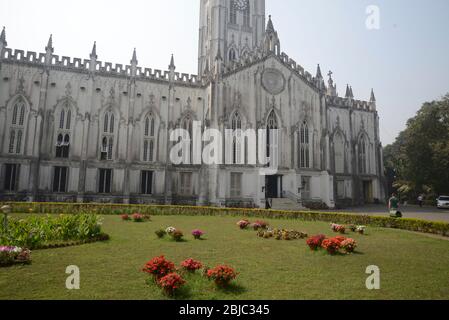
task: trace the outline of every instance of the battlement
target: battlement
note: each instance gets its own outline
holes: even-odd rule
[[[68,71],[77,72],[88,73],[92,70],[99,75],[121,77],[132,77],[133,65],[114,64],[109,62],[96,61],[94,62],[90,59],[72,58],[65,56],[60,56],[52,54],[49,63],[46,62],[47,55],[44,53],[38,53],[30,51],[26,52],[22,50],[6,48],[2,53],[1,60],[14,63],[20,63],[34,65],[40,68],[44,67],[55,68],[60,68]],[[168,82],[170,72],[156,69],[144,68],[137,66],[135,75],[136,79],[152,81],[157,81]],[[203,84],[201,79],[196,75],[174,72],[174,82],[180,85],[199,86]],[[95,63],[95,67],[91,68],[92,63]]]
[[[326,104],[329,106],[359,110],[361,111],[374,112],[376,111],[375,107],[372,102],[351,99],[335,96],[336,97],[330,96],[326,96]]]

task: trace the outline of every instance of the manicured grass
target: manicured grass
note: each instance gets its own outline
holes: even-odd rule
[[[236,225],[238,218],[226,217],[197,217],[157,216],[147,223],[122,222],[119,216],[104,216],[103,231],[111,236],[111,241],[58,249],[34,251],[32,255],[33,263],[29,266],[17,266],[0,269],[0,299],[167,299],[155,285],[147,283],[149,278],[141,270],[144,264],[153,257],[163,255],[177,264],[187,258],[194,258],[211,267],[221,263],[235,267],[240,274],[232,287],[226,290],[219,290],[210,282],[198,275],[186,277],[189,283],[178,298],[189,299],[449,299],[449,241],[431,238],[423,235],[392,229],[368,228],[366,236],[349,234],[359,242],[358,253],[351,255],[330,256],[322,252],[310,252],[304,240],[286,241],[258,239],[254,231],[240,231]],[[332,236],[328,223],[287,220],[268,220],[273,227],[293,229],[307,232],[311,235],[322,233]],[[65,288],[66,275],[65,270],[68,265],[77,265],[81,272],[81,290],[71,292]],[[381,271],[381,290],[370,291],[365,288],[366,275],[365,271],[368,265],[378,265]],[[178,243],[165,239],[159,240],[154,233],[157,229],[173,226],[183,230],[187,241]],[[198,228],[208,233],[203,241],[194,240],[189,231]]]

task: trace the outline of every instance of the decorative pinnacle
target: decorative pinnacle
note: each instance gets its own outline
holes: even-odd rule
[[[322,79],[323,78],[322,75],[320,66],[318,63],[317,70],[316,78]]]
[[[50,52],[53,53],[54,51],[53,45],[52,34],[51,34],[49,39],[48,42],[46,49],[45,47],[46,51],[46,52]]]
[[[272,17],[273,16],[269,15],[269,19],[267,25],[267,32],[274,32],[274,26],[272,21]]]
[[[371,93],[370,102],[376,102],[375,93],[374,95],[374,91],[372,88]]]
[[[138,63],[136,51],[136,48],[134,48],[133,54],[131,62],[131,64],[133,64],[137,65]]]
[[[175,70],[176,68],[174,61],[174,56],[172,53],[171,58],[170,64],[169,66],[169,70]]]
[[[4,46],[7,46],[6,37],[6,33],[4,25],[0,36],[0,43],[4,44]]]
[[[91,59],[95,59],[96,61],[97,57],[97,52],[96,41],[94,41],[94,43],[91,54]]]

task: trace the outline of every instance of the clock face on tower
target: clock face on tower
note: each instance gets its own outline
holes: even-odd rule
[[[248,0],[234,0],[233,2],[234,8],[238,10],[243,11],[247,10],[248,6]]]

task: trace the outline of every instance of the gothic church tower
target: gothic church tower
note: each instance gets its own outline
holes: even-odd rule
[[[248,53],[262,46],[265,29],[265,0],[201,0],[200,11],[199,45],[198,64],[198,74],[201,75],[210,69],[218,55],[222,58],[225,65],[238,61]]]

